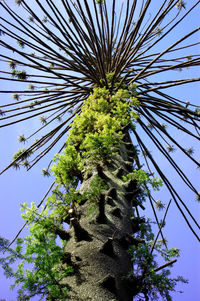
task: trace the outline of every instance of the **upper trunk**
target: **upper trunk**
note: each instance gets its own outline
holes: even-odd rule
[[[132,207],[138,205],[134,198],[137,193],[136,183],[132,181],[125,183],[121,178],[123,174],[125,175],[133,169],[133,147],[128,133],[126,133],[123,142],[119,147],[118,153],[114,155],[111,162],[97,165],[99,166],[91,166],[91,171],[89,176],[85,173],[80,192],[90,189],[91,180],[98,176],[96,179],[102,179],[108,188],[100,191],[97,202],[88,199],[79,206],[78,210],[71,213],[70,226],[69,232],[71,237],[66,246],[64,260],[65,263],[74,267],[74,274],[65,278],[62,283],[69,286],[69,295],[70,299],[79,301],[83,300],[100,301],[110,300],[123,301],[132,301],[136,290],[131,286],[128,275],[132,272],[132,265],[131,258],[128,252],[129,245],[139,243],[132,235],[139,229],[139,219],[133,219],[133,211]]]

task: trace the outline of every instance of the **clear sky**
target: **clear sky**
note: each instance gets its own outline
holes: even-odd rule
[[[53,181],[53,177],[47,178],[42,177],[41,169],[47,166],[50,160],[60,147],[57,147],[47,155],[48,157],[39,162],[38,165],[29,171],[23,170],[17,171],[10,169],[0,176],[0,235],[8,239],[12,240],[23,224],[20,214],[20,204],[25,202],[30,203],[33,201],[38,204],[46,192]],[[181,255],[177,262],[172,269],[172,276],[180,275],[189,280],[189,284],[178,286],[177,289],[184,292],[180,294],[175,292],[173,295],[173,301],[200,301],[200,244],[191,232],[174,204],[172,204],[168,213],[167,224],[164,234],[168,241],[169,247],[175,247],[181,250]],[[0,128],[0,139],[1,143],[0,152],[0,169],[3,169],[11,160],[13,154],[21,147],[17,140],[17,136],[29,133],[35,126],[37,122],[39,126],[38,118],[31,120],[7,128]],[[177,187],[180,194],[198,221],[200,220],[200,204],[195,200],[195,196],[180,182],[165,160],[156,152],[152,145],[152,150],[157,157],[160,158],[160,162],[173,184]],[[199,105],[200,86],[199,83],[195,83],[174,88],[167,92],[176,97],[176,96],[184,101],[189,100],[194,103]],[[200,171],[196,169],[194,165],[187,161],[180,154],[175,152],[173,158],[179,162],[190,177],[198,191],[200,190]],[[190,18],[189,16],[185,21],[176,31],[177,38],[185,33],[199,26],[200,4]],[[9,289],[10,281],[6,280],[0,267],[0,299],[6,299],[7,301],[16,300],[16,290],[10,291]],[[194,146],[195,156],[199,161],[199,143],[193,143],[192,139],[189,139],[177,132],[174,134],[177,140],[185,142],[185,146]],[[199,77],[199,69],[195,68],[180,72],[174,71],[172,77],[176,78],[184,77],[187,71],[186,77]],[[155,198],[169,201],[170,197],[167,191],[163,188],[160,193]],[[9,89],[9,84],[4,81],[0,81],[0,86],[5,89]],[[0,95],[0,102],[5,103],[8,96],[4,96]],[[199,41],[200,35],[198,34],[192,38],[194,42]],[[195,0],[188,0],[188,4],[190,7]],[[147,212],[151,212],[150,211],[147,204]],[[14,1],[8,1],[9,4]],[[26,234],[25,230],[22,235]],[[156,4],[156,0],[152,1]],[[36,301],[40,298],[35,298]]]

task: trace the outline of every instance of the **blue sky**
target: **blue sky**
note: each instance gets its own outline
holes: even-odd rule
[[[10,169],[0,176],[0,235],[11,240],[23,224],[20,214],[20,204],[25,202],[30,203],[33,201],[38,204],[48,189],[54,178],[44,178],[40,170],[48,165],[49,160],[60,147],[56,147],[53,151],[49,153],[47,158],[39,162],[39,164],[28,172],[24,170],[17,171]],[[173,203],[168,213],[167,224],[165,231],[165,237],[167,237],[169,243],[169,247],[175,247],[181,250],[181,256],[172,269],[172,276],[180,275],[189,280],[189,284],[177,288],[184,291],[182,294],[173,293],[173,301],[187,301],[191,300],[196,301],[200,301],[200,245],[187,226],[184,220]],[[30,120],[21,124],[7,128],[0,129],[0,139],[1,143],[0,154],[0,169],[3,169],[11,160],[13,154],[21,147],[17,141],[17,136],[30,131],[38,122],[37,118],[33,121]],[[176,186],[182,197],[186,202],[197,220],[200,220],[200,204],[195,200],[195,196],[180,181],[166,162],[154,149],[152,144],[152,150],[174,185]],[[199,83],[185,85],[184,87],[176,87],[167,92],[182,99],[185,101],[189,99],[196,104],[199,104],[200,87]],[[189,174],[191,179],[198,191],[200,190],[199,179],[200,181],[199,171],[178,152],[174,154],[174,158],[181,164],[183,169]],[[183,24],[175,32],[170,41],[199,26],[199,16],[200,8],[198,7],[191,17],[188,17]],[[10,282],[5,279],[0,269],[0,277],[1,281],[0,288],[0,299],[3,298],[9,301],[16,300],[16,290],[10,292],[9,288]],[[199,145],[178,132],[174,134],[177,140],[181,140],[187,146],[194,145],[195,155],[199,161]],[[177,71],[173,71],[170,76],[174,78],[187,77],[199,77],[199,70],[195,68],[180,73]],[[155,198],[169,201],[170,197],[167,191],[163,188],[160,193]],[[9,89],[9,84],[4,81],[0,81],[0,86]],[[200,35],[198,34],[191,38],[194,42],[199,41]],[[0,101],[5,103],[8,96],[1,96]],[[192,0],[189,5],[196,2]],[[152,1],[156,4],[156,0]],[[14,1],[7,1],[10,3]]]

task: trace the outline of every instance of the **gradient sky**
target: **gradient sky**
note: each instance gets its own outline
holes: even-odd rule
[[[38,163],[37,167],[33,168],[28,172],[24,170],[17,171],[10,169],[0,176],[0,235],[8,239],[12,240],[23,224],[20,214],[20,204],[25,202],[29,203],[33,201],[38,204],[46,192],[53,181],[53,178],[44,178],[41,174],[41,169],[47,166],[49,161],[60,147],[58,146],[48,154],[48,157]],[[172,276],[180,275],[189,280],[189,284],[177,286],[177,290],[183,290],[182,294],[176,293],[173,294],[173,301],[200,301],[200,245],[187,226],[184,220],[177,210],[176,206],[172,204],[169,210],[166,227],[164,234],[168,241],[168,246],[181,249],[181,255],[177,262],[172,269]],[[26,135],[38,124],[38,119],[13,126],[9,128],[4,128],[0,129],[0,139],[1,143],[0,152],[0,169],[3,169],[11,160],[13,154],[21,147],[17,141],[17,137],[23,133]],[[154,147],[151,146],[153,153],[159,161],[172,183],[176,186],[182,197],[191,210],[197,220],[200,220],[200,204],[195,200],[195,196],[180,181],[166,162],[158,153],[155,153]],[[200,87],[199,83],[195,83],[171,89],[170,94],[183,100],[183,101],[190,100],[195,104],[199,104]],[[199,180],[200,180],[199,172],[191,162],[187,161],[176,151],[173,158],[182,165],[197,189],[200,190]],[[191,17],[188,17],[185,21],[176,31],[177,37],[182,35],[199,26],[200,7],[198,7]],[[9,289],[10,281],[6,280],[0,267],[0,299],[6,299],[7,301],[16,300],[16,290],[10,291]],[[195,156],[199,161],[199,144],[196,143],[177,132],[175,135],[177,140],[183,140],[186,147],[194,146]],[[199,70],[196,68],[181,72],[173,71],[173,78],[179,78],[185,75],[186,71],[186,77],[199,77]],[[158,196],[156,193],[156,199],[160,199],[169,201],[170,197],[167,191],[163,188]],[[4,81],[0,81],[0,86],[9,90],[9,84]],[[190,41],[199,41],[200,35],[196,34]],[[0,103],[6,103],[6,97],[0,96]],[[194,0],[188,1],[188,6],[195,2]],[[150,211],[147,204],[147,212],[151,212]],[[9,4],[14,1],[8,1]],[[4,68],[3,64],[0,69]],[[26,231],[22,234],[25,235]],[[38,300],[39,298],[33,299]]]

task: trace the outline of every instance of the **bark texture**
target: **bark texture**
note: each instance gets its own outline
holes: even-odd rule
[[[63,262],[74,267],[75,274],[66,278],[61,282],[69,287],[69,294],[70,300],[85,301],[132,301],[135,293],[134,287],[128,279],[128,275],[132,270],[132,263],[131,258],[127,251],[131,244],[138,244],[138,240],[134,238],[133,234],[138,231],[140,222],[139,218],[131,219],[133,212],[133,206],[137,206],[135,199],[137,192],[137,187],[134,181],[126,183],[120,178],[133,170],[133,154],[134,150],[128,133],[126,133],[122,144],[120,145],[118,154],[113,157],[111,162],[107,164],[100,163],[91,169],[91,173],[84,176],[80,192],[84,191],[89,186],[92,179],[98,175],[106,184],[108,188],[106,191],[102,191],[96,204],[92,204],[89,198],[80,206],[79,212],[73,213],[70,220],[70,238],[66,246]],[[93,210],[89,215],[92,206],[94,206]]]

